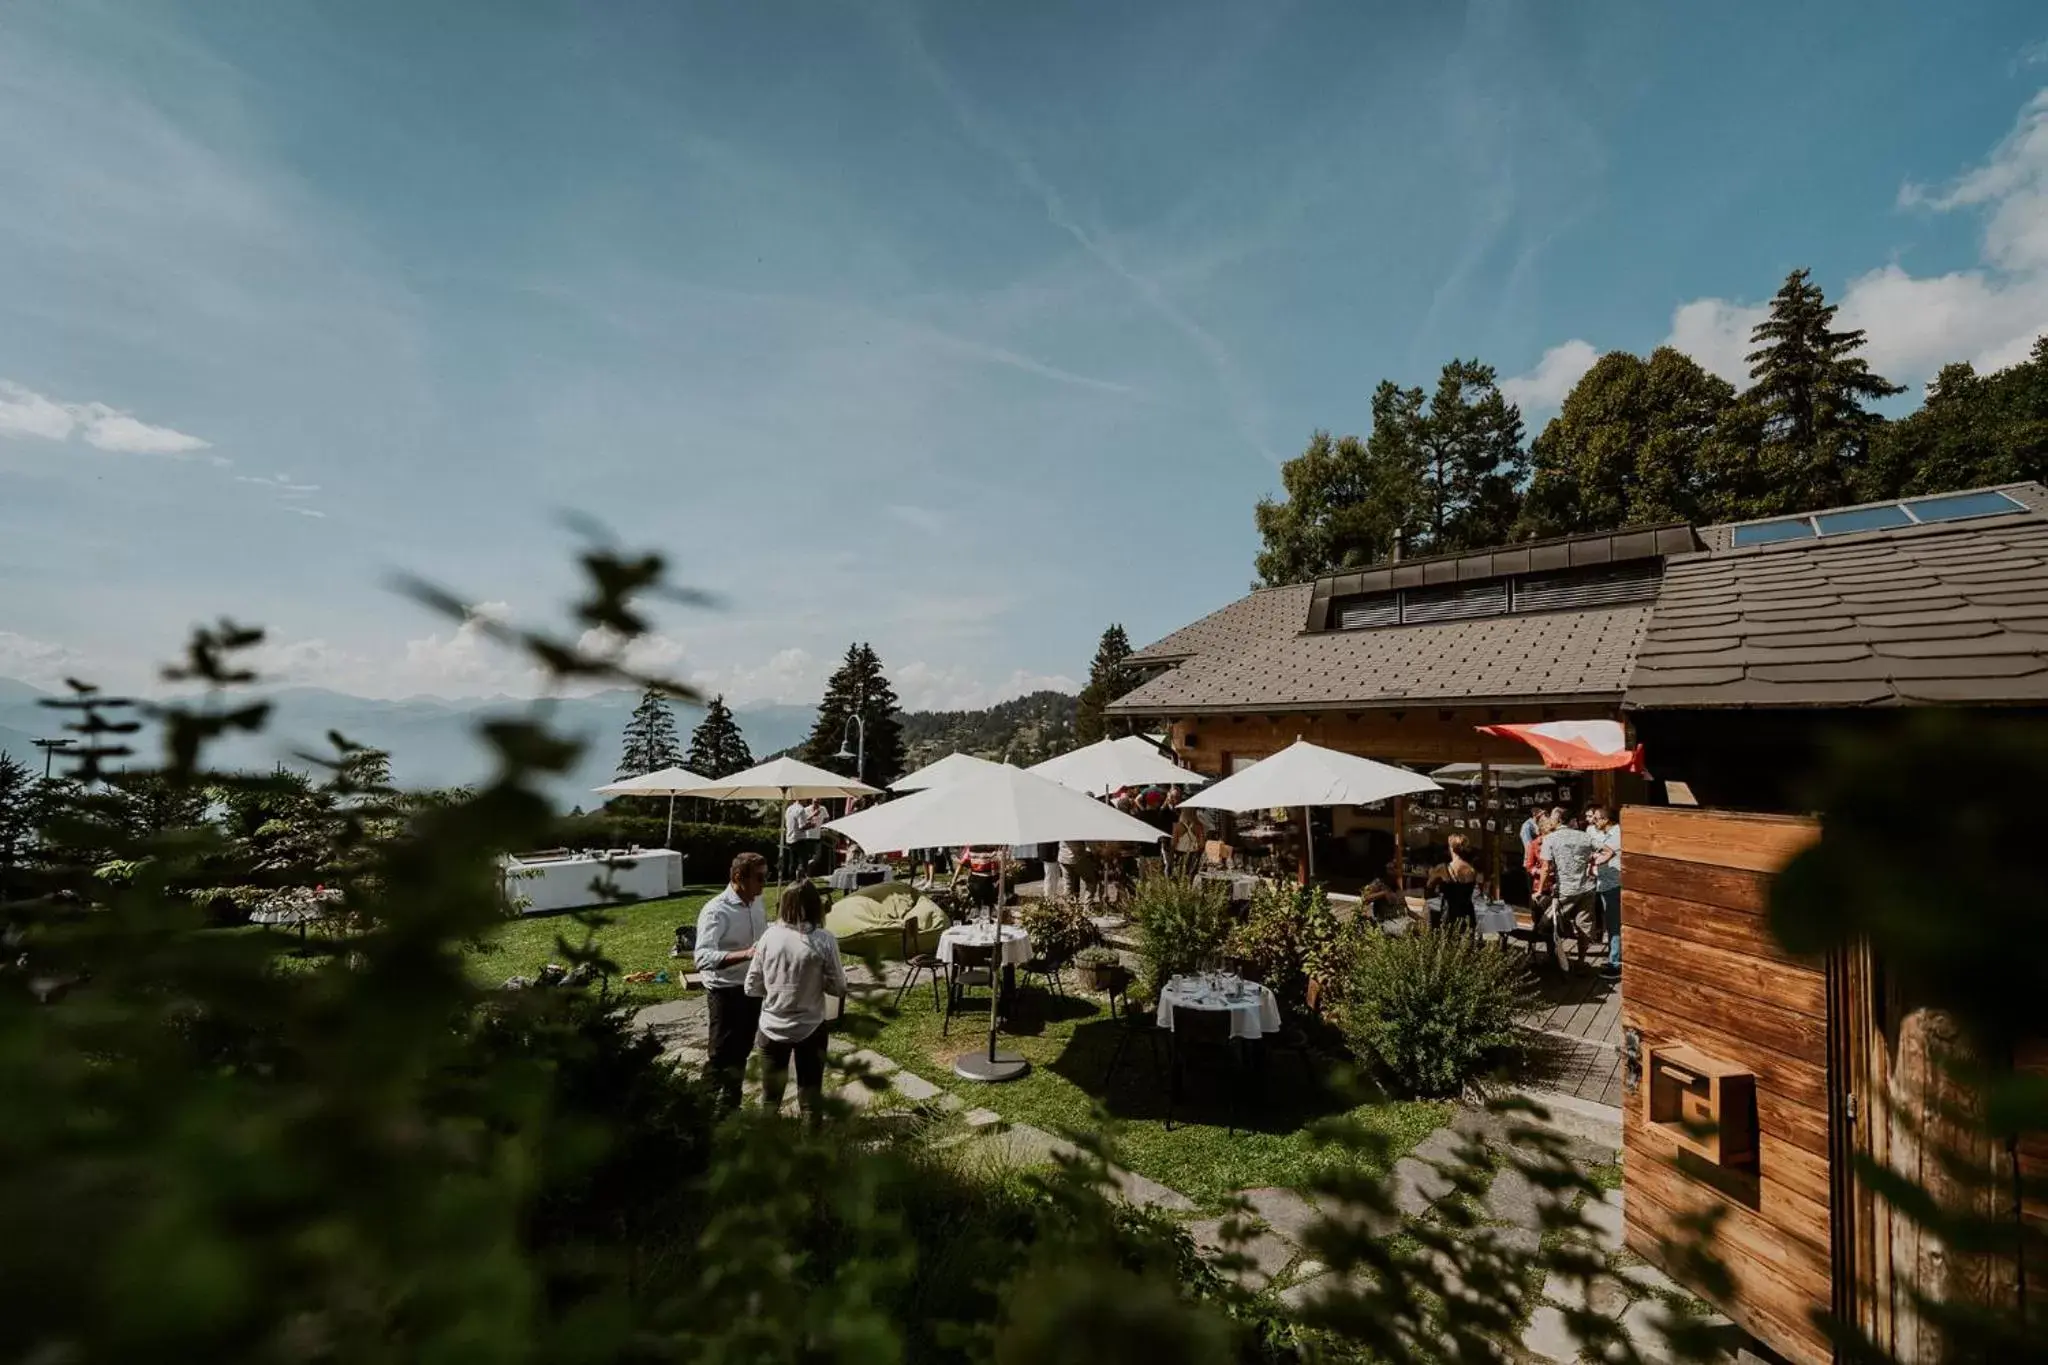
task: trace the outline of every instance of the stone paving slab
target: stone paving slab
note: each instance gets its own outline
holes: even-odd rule
[[[1596,1200],[1589,1199],[1580,1212],[1592,1227],[1599,1242],[1609,1250],[1620,1250],[1623,1240],[1624,1217],[1620,1191],[1608,1191],[1602,1199]]]
[[[1452,1180],[1426,1161],[1410,1154],[1397,1162],[1393,1170],[1393,1198],[1396,1206],[1405,1216],[1418,1216],[1453,1189]]]
[[[1300,1243],[1307,1228],[1320,1218],[1318,1210],[1296,1191],[1275,1187],[1242,1191],[1240,1195],[1249,1205],[1254,1215],[1275,1232],[1291,1241]]]

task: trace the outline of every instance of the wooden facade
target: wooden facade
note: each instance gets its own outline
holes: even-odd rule
[[[1233,760],[1254,760],[1271,755],[1298,739],[1387,762],[1437,766],[1457,762],[1530,763],[1532,751],[1520,742],[1477,733],[1477,725],[1565,719],[1619,719],[1618,708],[1611,706],[1442,707],[1419,705],[1404,708],[1182,717],[1171,723],[1172,744],[1185,766],[1215,776],[1228,775]]]
[[[1832,1352],[1810,1315],[1834,1303],[1834,1192],[1831,1180],[1828,975],[1822,963],[1792,959],[1777,947],[1764,920],[1772,876],[1819,832],[1810,819],[1630,805],[1622,816],[1624,851],[1622,1011],[1629,1062],[1624,1099],[1626,1245],[1651,1262],[1664,1262],[1664,1240],[1685,1241],[1684,1217],[1711,1208],[1720,1214],[1716,1250],[1734,1280],[1734,1296],[1719,1306],[1732,1320],[1798,1365],[1826,1365]],[[1641,1063],[1659,1049],[1684,1049],[1754,1078],[1754,1131],[1730,1148],[1754,1154],[1727,1166],[1702,1158],[1680,1130],[1649,1121]]]

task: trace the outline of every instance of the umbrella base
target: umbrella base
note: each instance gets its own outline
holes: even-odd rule
[[[1016,1053],[1006,1050],[996,1050],[992,1059],[988,1048],[979,1048],[962,1054],[954,1062],[954,1074],[964,1079],[987,1083],[995,1083],[1018,1079],[1027,1073],[1030,1065],[1028,1061]]]

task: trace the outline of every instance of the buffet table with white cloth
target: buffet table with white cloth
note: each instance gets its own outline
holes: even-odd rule
[[[683,855],[673,850],[624,850],[523,859],[509,856],[504,860],[506,895],[528,915],[605,904],[606,898],[592,890],[594,882],[606,881],[621,896],[635,901],[677,895],[683,886]]]
[[[1173,1009],[1227,1010],[1230,1014],[1232,1038],[1255,1041],[1281,1029],[1281,1017],[1275,994],[1262,984],[1244,981],[1233,975],[1217,973],[1172,977],[1162,989],[1157,1011],[1157,1025],[1170,1031],[1173,1027]]]
[[[936,953],[940,961],[950,967],[954,961],[954,951],[958,946],[989,947],[996,943],[997,925],[985,923],[970,923],[948,927],[941,935]],[[1000,927],[1001,947],[996,960],[998,966],[1011,968],[1023,965],[1031,958],[1032,949],[1027,932],[1021,926],[1005,925]]]

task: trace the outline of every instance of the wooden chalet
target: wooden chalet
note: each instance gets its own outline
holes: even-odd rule
[[[1827,961],[1796,961],[1777,947],[1764,921],[1773,876],[1822,832],[1799,795],[1829,733],[1845,728],[1877,734],[1915,706],[2048,713],[2048,489],[2029,483],[1717,527],[1662,526],[1403,562],[1255,592],[1137,652],[1153,676],[1109,710],[1167,725],[1183,763],[1224,776],[1302,736],[1334,748],[1414,766],[1527,764],[1528,750],[1475,732],[1478,724],[1597,717],[1620,720],[1643,746],[1657,783],[1594,784],[1578,797],[1623,802],[1623,1107],[1627,1246],[1653,1262],[1689,1212],[1720,1210],[1719,1252],[1735,1284],[1718,1306],[1759,1339],[1799,1365],[1836,1358],[1813,1316],[1828,1310],[1862,1325],[1903,1360],[1937,1359],[1906,1285],[1994,1300],[2026,1289],[2010,1271],[1959,1270],[1854,1176],[1857,1153],[1924,1175],[1932,1162],[1906,1121],[1929,1118],[1929,1022],[1884,989],[1883,966],[1866,951]],[[1357,825],[1340,812],[1323,839],[1341,844]],[[2022,1167],[2048,1169],[2048,1150],[2021,1148]],[[1486,834],[1497,850],[1515,826],[1501,817]],[[1718,1124],[1710,1141],[1688,1123]]]

